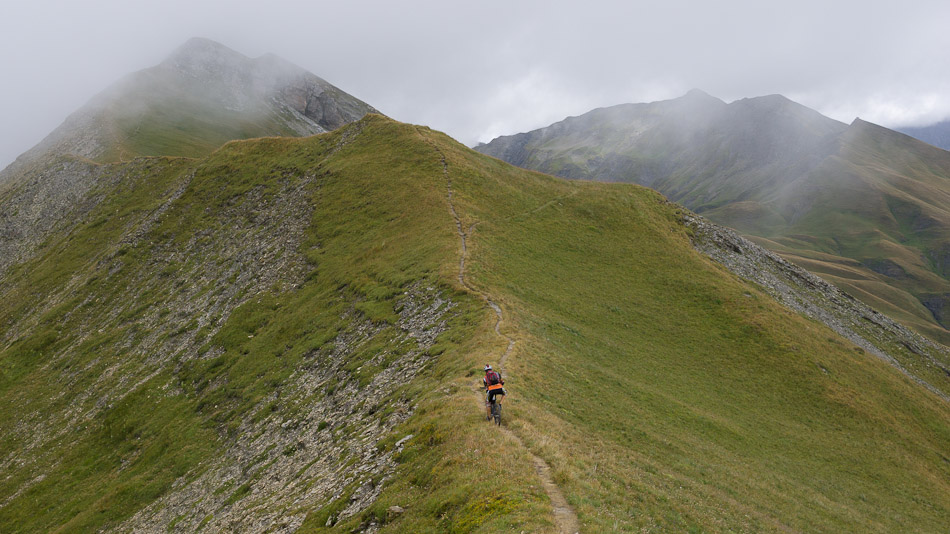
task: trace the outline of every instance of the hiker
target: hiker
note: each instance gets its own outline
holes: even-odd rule
[[[504,382],[499,372],[493,370],[491,365],[487,364],[484,369],[485,373],[483,380],[484,387],[486,388],[487,394],[485,403],[487,418],[490,422],[492,418],[491,409],[491,402],[498,396],[497,402],[500,404],[505,395],[503,386]]]

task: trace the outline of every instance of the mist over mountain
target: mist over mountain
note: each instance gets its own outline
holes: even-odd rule
[[[305,136],[332,130],[376,110],[313,74],[274,55],[249,58],[211,40],[195,38],[185,43],[159,65],[128,75],[108,88],[66,119],[62,125],[0,173],[0,184],[30,165],[51,155],[70,154],[100,162],[127,160],[140,156],[202,156],[231,140],[269,136]]]
[[[272,54],[251,59],[211,40],[193,37],[158,65],[129,75],[115,83],[70,116],[46,138],[0,172],[0,194],[7,192],[8,211],[0,212],[0,270],[28,256],[59,222],[72,220],[86,209],[76,202],[96,185],[97,167],[89,164],[125,161],[144,156],[170,156],[199,157],[210,153],[231,140],[273,136],[305,136],[327,132],[377,111],[373,107],[345,93],[315,75]]]
[[[943,121],[932,125],[924,127],[910,127],[898,128],[897,130],[920,140],[945,150],[950,150],[950,121]]]
[[[950,292],[946,257],[950,244],[950,154],[904,135],[857,119],[847,126],[778,95],[745,99],[727,104],[697,90],[681,98],[648,104],[630,104],[595,110],[532,132],[499,138],[475,149],[525,167],[570,178],[633,182],[649,186],[719,223],[736,228],[805,267],[820,274],[872,305],[944,342],[950,341],[948,314],[944,312]]]

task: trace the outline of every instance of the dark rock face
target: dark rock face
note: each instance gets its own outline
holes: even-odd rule
[[[933,314],[936,321],[945,326],[947,326],[947,319],[950,319],[947,315],[947,312],[950,311],[950,294],[937,294],[924,296],[921,299],[922,304]]]
[[[934,267],[934,271],[945,277],[950,278],[950,244],[947,245],[935,250],[931,250],[926,253],[926,257],[931,261]]]
[[[347,110],[342,109],[337,104],[331,94],[325,91],[317,91],[315,88],[311,87],[309,92],[310,94],[303,112],[304,115],[310,118],[328,130],[333,130],[349,122]]]

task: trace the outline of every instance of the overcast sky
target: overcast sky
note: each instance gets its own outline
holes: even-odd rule
[[[400,121],[430,125],[469,145],[501,135],[530,130],[599,106],[673,98],[697,87],[726,101],[778,92],[846,123],[859,117],[887,126],[924,125],[950,117],[950,1],[717,1],[517,1],[388,0],[384,1],[198,0],[2,0],[0,14],[0,168],[6,165],[61,123],[65,117],[123,74],[155,65],[191,36],[209,37],[253,58],[270,51],[311,71]]]

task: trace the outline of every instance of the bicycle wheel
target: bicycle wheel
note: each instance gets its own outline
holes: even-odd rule
[[[492,413],[494,420],[497,425],[501,425],[501,404],[497,402],[493,402],[492,407]]]

